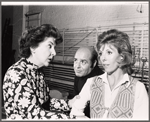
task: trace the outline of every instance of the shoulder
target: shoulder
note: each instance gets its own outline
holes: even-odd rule
[[[136,85],[136,89],[140,89],[138,90],[142,89],[145,89],[145,87],[144,83],[139,81],[140,80],[137,80]]]
[[[87,82],[89,82],[90,83],[94,81],[98,76],[94,76],[89,78],[88,77]]]
[[[134,81],[132,82],[136,83],[136,87],[140,88],[138,87],[144,87],[144,83],[140,81],[139,80],[139,79],[129,75],[129,77],[130,81]]]
[[[7,71],[7,73],[17,73],[21,74],[21,73],[25,72],[25,68],[21,65],[17,63],[15,64],[10,67],[9,68]]]
[[[139,79],[137,78],[135,78],[131,76],[129,76],[130,81],[135,84],[136,84],[136,89],[138,89],[143,88],[141,89],[145,88],[145,86],[143,82],[139,81]]]
[[[135,94],[137,98],[141,96],[144,96],[142,97],[147,96],[147,94],[148,94],[145,86],[143,82],[142,82],[137,79],[136,80],[135,93]]]
[[[25,71],[24,72],[24,68],[21,64],[20,66],[20,61],[17,62],[8,68],[8,70],[6,71],[4,80],[9,79],[14,80],[18,80],[22,77],[24,77]],[[19,79],[19,77],[20,77],[20,78]]]

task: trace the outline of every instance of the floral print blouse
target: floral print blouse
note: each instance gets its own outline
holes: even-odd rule
[[[10,67],[6,73],[4,78],[3,89],[4,102],[4,106],[6,113],[7,119],[70,119],[69,115],[65,114],[65,112],[70,110],[65,100],[61,99],[57,99],[53,98],[48,101],[49,99],[50,97],[49,92],[50,92],[49,88],[45,82],[42,73],[38,71],[38,67],[30,62],[28,62],[25,58],[21,58],[20,60]],[[47,100],[50,104],[49,110],[42,109],[42,106]],[[55,110],[60,111],[62,112],[54,112],[50,111],[50,110]]]

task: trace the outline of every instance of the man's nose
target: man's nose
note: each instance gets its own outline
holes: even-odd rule
[[[76,67],[79,68],[81,67],[80,62],[76,62]]]

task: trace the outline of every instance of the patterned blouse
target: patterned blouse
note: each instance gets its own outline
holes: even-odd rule
[[[6,113],[7,119],[70,119],[69,114],[65,114],[65,112],[71,110],[68,106],[66,101],[62,99],[58,100],[60,99],[51,98],[49,102],[49,98],[50,98],[49,93],[49,88],[45,82],[42,73],[38,71],[38,70],[37,66],[28,61],[24,58],[21,58],[21,59],[9,68],[5,75],[4,79],[3,90],[4,102],[4,106]],[[47,100],[49,103],[49,110],[48,110],[43,109],[42,106]],[[50,111],[50,110],[55,110],[60,111],[62,112],[54,112]]]

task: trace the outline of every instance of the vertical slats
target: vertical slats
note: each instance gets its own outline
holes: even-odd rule
[[[98,35],[105,31],[106,31],[109,29],[117,29],[124,32],[128,34],[130,38],[130,42],[133,50],[133,54],[136,54],[133,57],[135,61],[135,63],[133,67],[135,70],[134,74],[133,75],[134,77],[138,77],[140,79],[145,79],[142,81],[146,83],[144,84],[149,84],[149,79],[148,81],[149,75],[149,64],[148,66],[149,58],[149,46],[148,48],[149,43],[148,32],[149,34],[148,25],[150,24],[146,23],[132,23],[134,24],[122,25],[102,26],[97,27],[93,27],[87,28],[89,27],[84,28],[66,29],[60,30],[63,35],[64,42],[56,47],[57,56],[63,57],[60,59],[54,60],[54,62],[61,62],[65,67],[66,65],[64,64],[70,64],[70,58],[72,60],[77,49],[82,46],[93,46],[95,47],[97,40]],[[53,77],[51,78],[57,77],[57,79],[62,80],[66,79],[64,78],[65,76],[67,80],[70,77],[74,77],[70,74],[74,72],[72,69],[72,71],[68,73],[69,76],[67,76],[63,73],[66,73],[67,74],[67,70],[70,70],[68,69],[65,70],[60,73],[61,69],[63,69],[65,68],[60,66],[59,69],[55,70],[57,66],[55,65],[52,70],[51,66],[46,69],[50,69],[46,72],[44,73],[48,76],[46,77]],[[143,57],[145,57],[147,58],[147,62],[144,64],[146,64],[143,69],[144,74],[143,77],[145,78],[141,78],[142,76],[141,68],[142,64],[141,58]],[[60,74],[64,75],[61,78]],[[74,62],[72,61],[71,61],[72,64]],[[101,64],[98,65],[101,66]]]

